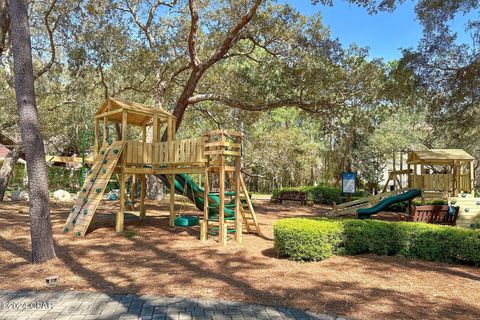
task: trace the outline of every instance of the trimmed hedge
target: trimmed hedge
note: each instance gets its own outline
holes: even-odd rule
[[[318,186],[311,186],[289,187],[278,189],[273,190],[272,195],[275,198],[279,196],[284,192],[293,191],[305,192],[309,201],[313,201],[316,203],[327,204],[331,204],[334,202],[338,204],[342,203],[346,201],[347,197],[343,194],[341,189],[323,185]],[[352,195],[352,201],[369,195],[369,193],[364,191],[358,191]]]
[[[279,256],[286,257],[292,260],[303,260],[318,261],[329,257],[335,253],[342,242],[343,226],[335,221],[319,221],[303,218],[293,218],[291,219],[282,219],[276,223],[274,229],[275,249]]]
[[[275,248],[279,256],[295,260],[317,261],[338,253],[345,252],[352,255],[367,253],[374,253],[380,255],[397,255],[434,261],[461,263],[480,265],[480,230],[474,230],[463,228],[422,223],[402,222],[391,222],[375,220],[327,220],[291,218],[279,220],[274,226]]]

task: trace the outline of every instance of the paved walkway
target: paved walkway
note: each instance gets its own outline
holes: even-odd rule
[[[67,292],[2,291],[0,292],[0,319],[7,320],[41,319],[46,320],[53,319],[64,320],[115,319],[169,319],[173,320],[196,319],[300,319],[345,320],[345,318],[324,314],[316,314],[292,308],[272,307],[217,300],[211,300],[146,296],[138,296],[127,294],[114,294],[78,292],[71,291]]]

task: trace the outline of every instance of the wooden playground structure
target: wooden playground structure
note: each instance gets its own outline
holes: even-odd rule
[[[386,192],[391,181],[393,189],[402,188],[406,187],[419,189],[426,193],[430,193],[437,197],[439,193],[451,196],[457,196],[462,193],[469,193],[474,195],[474,158],[462,149],[430,149],[432,150],[414,151],[408,152],[407,165],[406,169],[402,169],[402,158],[400,161],[400,168],[398,171],[395,165],[395,160],[393,170],[389,171],[389,176],[382,191]]]
[[[72,232],[79,237],[85,235],[112,175],[116,176],[119,181],[120,208],[116,215],[115,231],[121,233],[124,229],[126,205],[134,203],[135,191],[130,191],[130,200],[126,187],[127,181],[140,180],[139,218],[143,219],[147,214],[145,209],[146,175],[160,175],[170,189],[169,206],[169,224],[173,227],[178,214],[175,209],[175,190],[184,187],[187,191],[187,185],[176,180],[182,175],[189,174],[203,175],[203,194],[199,194],[199,188],[189,191],[196,205],[204,210],[200,222],[200,239],[205,241],[210,233],[218,235],[222,246],[227,243],[228,234],[234,234],[236,241],[241,242],[243,228],[248,232],[261,233],[254,209],[241,172],[241,134],[235,131],[223,130],[210,131],[201,137],[179,140],[175,139],[175,131],[176,118],[161,108],[154,108],[142,104],[109,98],[98,110],[95,115],[94,150],[94,161],[90,172],[65,224],[64,232]],[[115,142],[109,132],[109,124],[120,124],[120,136]],[[129,135],[136,130],[141,133],[141,141],[129,140]],[[212,181],[218,182],[218,193],[210,192]],[[151,128],[152,135],[147,143],[147,131]],[[162,133],[167,141],[161,141]]]
[[[396,167],[395,162],[381,193],[338,205],[334,204],[332,215],[346,215],[354,213],[360,208],[365,208],[373,206],[386,198],[398,195],[413,189],[421,190],[420,202],[425,203],[427,199],[436,199],[445,200],[460,207],[457,224],[467,226],[474,222],[475,217],[480,215],[480,198],[475,198],[474,181],[474,158],[462,149],[432,149],[420,151],[409,151],[406,161],[406,168],[404,168],[402,155],[400,159],[400,169]]]

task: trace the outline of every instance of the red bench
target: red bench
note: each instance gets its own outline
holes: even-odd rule
[[[421,206],[415,206],[413,212],[410,216],[406,216],[406,221],[417,222],[423,222],[435,224],[448,225],[456,226],[456,221],[458,216],[459,208],[454,206],[455,210],[454,214],[449,214],[447,205],[423,205]]]

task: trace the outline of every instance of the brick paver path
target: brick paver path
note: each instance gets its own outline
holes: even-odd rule
[[[32,319],[80,320],[97,319],[169,319],[173,320],[196,319],[320,319],[340,320],[345,318],[329,314],[316,314],[292,308],[255,305],[229,301],[147,296],[139,296],[128,294],[111,294],[68,291],[64,292],[5,291],[0,291],[0,319],[5,320],[13,319],[17,320]]]

